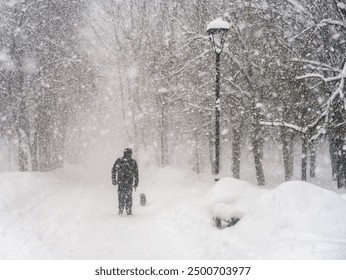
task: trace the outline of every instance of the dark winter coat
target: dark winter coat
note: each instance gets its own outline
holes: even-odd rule
[[[112,181],[113,185],[119,184],[119,189],[137,187],[139,182],[139,178],[138,169],[137,163],[133,158],[124,156],[124,157],[117,159],[112,169]]]

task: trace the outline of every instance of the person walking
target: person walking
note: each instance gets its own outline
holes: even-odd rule
[[[118,185],[118,191],[117,189],[118,197],[118,206],[119,210],[118,215],[122,215],[125,208],[127,215],[132,215],[132,191],[138,187],[139,180],[138,167],[137,163],[132,157],[132,149],[126,148],[124,151],[123,157],[117,159],[114,164],[112,170],[112,185]]]

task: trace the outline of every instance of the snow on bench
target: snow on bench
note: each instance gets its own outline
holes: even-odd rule
[[[217,228],[221,228],[222,226],[222,221],[224,221],[227,225],[227,227],[233,226],[245,215],[245,211],[240,209],[234,209],[234,207],[227,204],[221,203],[219,203],[214,206],[212,213],[213,218],[216,224]]]
[[[222,224],[225,223],[227,227],[233,226],[245,216],[248,209],[255,199],[265,191],[244,181],[226,177],[218,181],[210,191],[206,194],[207,206],[215,223],[218,228],[223,228]]]

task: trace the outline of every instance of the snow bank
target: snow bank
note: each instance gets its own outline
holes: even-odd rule
[[[258,239],[267,238],[282,233],[285,235],[297,236],[296,233],[312,234],[319,238],[332,239],[332,240],[343,239],[346,241],[346,215],[341,214],[346,212],[346,203],[340,195],[309,183],[298,181],[293,182],[287,182],[259,197],[250,208],[239,227],[242,232],[261,228],[266,230],[261,230],[259,234],[255,236]]]
[[[224,219],[234,216],[242,219],[234,226],[224,230],[228,234],[223,236],[227,243],[231,240],[246,251],[251,258],[271,259],[346,259],[346,210],[346,202],[342,195],[336,193],[305,182],[298,181],[286,182],[271,190],[261,190],[242,181],[229,178],[225,178],[216,184],[211,191],[207,193],[207,206],[212,216],[216,215]]]
[[[317,234],[329,236],[331,234],[335,237],[346,237],[346,215],[339,215],[346,212],[346,202],[337,194],[309,183],[298,181],[293,182],[287,182],[259,197],[249,211],[249,216],[253,223],[258,223],[259,217],[269,217],[276,222],[276,229],[280,228],[294,228],[303,231],[309,231]]]

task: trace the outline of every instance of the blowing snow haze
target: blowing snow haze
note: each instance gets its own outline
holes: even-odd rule
[[[310,0],[231,0],[227,1],[137,0],[12,1],[0,0],[0,258],[5,259],[195,259],[345,259],[345,219],[346,163],[345,24],[346,10],[344,1]],[[138,163],[140,182],[137,192],[133,192],[133,217],[118,217],[117,190],[111,179],[111,167],[127,146],[133,150],[133,157]],[[213,51],[206,29],[216,19],[229,28],[219,60]],[[220,174],[213,176],[212,171],[216,168],[218,130],[220,137]],[[141,208],[139,199],[141,192],[147,196],[147,205]],[[222,220],[221,231],[215,227],[215,217]],[[232,218],[237,219],[236,224],[226,228]],[[136,238],[128,232],[143,233]],[[216,98],[217,88],[221,98]]]

